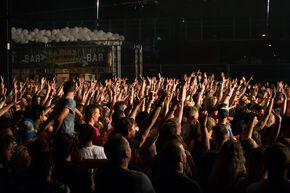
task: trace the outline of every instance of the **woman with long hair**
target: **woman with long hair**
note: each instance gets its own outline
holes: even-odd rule
[[[210,191],[208,192],[213,192],[210,190],[214,190],[218,192],[224,192],[222,193],[232,192],[235,188],[235,186],[241,178],[243,178],[246,172],[246,168],[245,165],[246,161],[244,156],[242,147],[239,141],[233,140],[227,140],[229,141],[225,142],[217,156],[213,167],[210,174],[208,182],[210,186],[209,187]]]

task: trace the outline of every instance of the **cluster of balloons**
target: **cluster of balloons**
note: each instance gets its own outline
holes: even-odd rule
[[[12,27],[11,31],[12,39],[14,42],[24,44],[31,42],[45,43],[46,44],[52,42],[65,42],[88,41],[95,41],[100,40],[104,41],[111,40],[120,41],[124,41],[124,36],[118,34],[114,34],[110,32],[107,33],[101,30],[100,31],[96,30],[93,31],[85,27],[84,28],[80,27],[76,27],[72,28],[67,27],[59,29],[48,30],[42,29],[41,30],[37,29],[37,28],[32,31],[25,29]]]

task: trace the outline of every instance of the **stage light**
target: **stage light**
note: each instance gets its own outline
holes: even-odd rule
[[[272,45],[270,44],[267,46],[272,47]]]
[[[260,35],[263,37],[266,37],[268,35],[264,33],[265,34]]]
[[[159,35],[156,39],[159,41],[162,40],[162,39]]]

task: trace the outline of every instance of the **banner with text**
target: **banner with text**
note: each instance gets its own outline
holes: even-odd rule
[[[13,64],[13,68],[37,68],[41,67],[46,68],[62,68],[85,67],[95,67],[112,68],[112,63],[113,59],[112,52],[112,47],[106,46],[87,47],[83,46],[83,47],[79,46],[75,47],[48,47],[44,48],[30,47],[15,47],[12,52]]]

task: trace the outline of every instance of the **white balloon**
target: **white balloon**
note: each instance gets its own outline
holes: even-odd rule
[[[47,30],[45,34],[47,37],[48,35],[48,37],[52,35],[50,30]]]
[[[16,30],[16,34],[19,35],[22,33],[22,29],[20,28],[19,28]]]
[[[35,32],[33,31],[31,31],[30,34],[32,37],[35,36]]]
[[[26,29],[25,29],[21,32],[24,34],[28,34],[28,30]]]
[[[57,34],[57,30],[55,29],[52,30],[52,35],[53,35]]]

